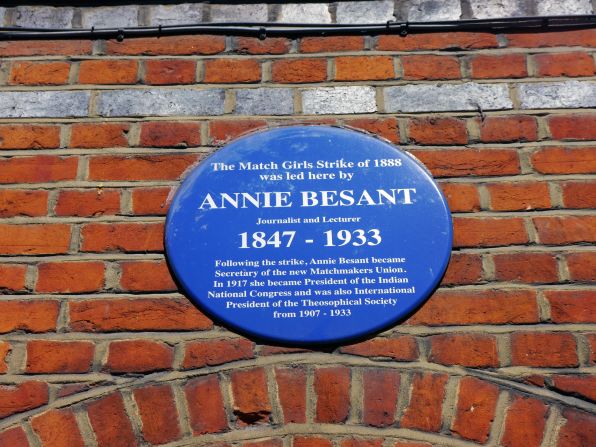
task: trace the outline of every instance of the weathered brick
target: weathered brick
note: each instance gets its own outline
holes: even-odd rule
[[[477,379],[472,377],[465,377],[460,380],[456,412],[452,423],[451,430],[462,438],[467,439],[481,443],[485,443],[489,435],[492,422],[495,416],[496,406],[499,390],[497,386]]]
[[[555,216],[550,217],[537,217],[532,219],[538,233],[538,239],[542,244],[553,245],[560,245],[584,242],[596,242],[596,216],[563,216],[559,217]]]
[[[346,87],[329,87],[309,89],[302,92],[302,106],[304,114],[312,114],[316,115],[325,114],[343,114],[376,112],[377,109],[374,88],[369,86],[350,86]]]
[[[238,89],[236,92],[236,106],[235,113],[239,115],[288,115],[292,114],[294,110],[293,101],[293,94],[292,90],[285,88],[257,88],[255,89]]]
[[[483,292],[463,291],[453,291],[437,292],[408,320],[407,325],[428,325],[433,326],[456,325],[485,324],[508,324],[537,323],[539,319],[535,292],[530,290],[503,291],[499,290],[488,290]]]
[[[448,203],[449,207],[452,212],[472,212],[480,210],[480,201],[477,187],[473,184],[453,183],[440,183],[440,187]]]
[[[141,125],[140,146],[157,147],[170,147],[185,148],[200,145],[200,123],[167,122],[158,121],[145,123]]]
[[[41,56],[64,55],[71,56],[91,54],[92,48],[92,40],[43,40],[20,40],[4,41],[0,42],[0,56],[4,57],[23,56]]]
[[[412,150],[411,153],[417,158],[437,177],[477,176],[488,175],[512,175],[520,173],[520,165],[517,151],[506,149],[447,149],[443,150]]]
[[[62,224],[48,224],[26,225],[7,224],[5,225],[0,225],[0,254],[11,255],[30,255],[53,254],[63,254],[67,252],[70,244],[70,225]]]
[[[70,326],[73,331],[93,332],[136,331],[163,331],[174,330],[185,331],[210,329],[213,323],[197,310],[188,300],[164,299],[144,299],[92,300],[69,303],[69,316]],[[55,326],[55,317],[53,323],[52,330]]]
[[[203,81],[206,83],[242,83],[259,82],[261,79],[261,68],[258,61],[250,59],[215,59],[205,61],[204,66],[204,77]]]
[[[203,9],[201,4],[183,3],[185,4],[163,5],[158,5],[150,6],[150,25],[157,25],[168,26],[175,25],[182,25],[190,23],[199,23],[203,21]]]
[[[16,92],[4,91],[0,93],[0,114],[5,118],[28,118],[61,117],[83,117],[87,116],[90,97],[90,93],[83,91],[22,91]]]
[[[166,261],[130,261],[121,263],[120,285],[122,290],[137,292],[145,292],[172,291],[178,289],[172,278],[168,269]]]
[[[392,425],[395,421],[395,411],[400,384],[400,376],[398,371],[387,369],[371,369],[363,371],[363,403],[362,422],[368,425],[379,427],[384,427]]]
[[[66,62],[43,62],[17,61],[12,64],[8,83],[11,85],[62,85],[68,83],[70,68],[70,64]]]
[[[8,292],[13,291],[22,291],[25,287],[25,277],[27,269],[27,265],[22,265],[0,264],[0,290]]]
[[[289,39],[280,37],[270,37],[263,40],[252,37],[239,36],[234,38],[234,51],[239,54],[263,55],[264,54],[284,54],[289,52],[291,42]]]
[[[327,37],[303,37],[300,41],[299,48],[301,53],[315,53],[330,52],[353,51],[364,50],[364,37],[360,36],[329,36]]]
[[[11,347],[9,343],[4,341],[0,341],[0,374],[4,374],[8,371],[7,358],[7,357],[10,351],[11,353]],[[2,446],[2,444],[0,441],[0,446]]]
[[[408,120],[408,135],[410,140],[416,144],[440,145],[461,144],[466,144],[468,140],[466,125],[465,121],[453,118],[440,118],[435,117],[431,118],[417,118]]]
[[[343,367],[328,367],[324,368],[316,368],[314,378],[314,388],[316,395],[316,407],[315,422],[320,423],[340,423],[345,421],[348,417],[350,406],[350,369]]]
[[[377,43],[376,49],[383,51],[400,51],[423,50],[465,50],[476,49],[497,48],[498,46],[496,35],[489,33],[455,32],[448,33],[423,33],[419,34],[413,33],[404,36],[389,34],[380,36]]]
[[[562,414],[566,421],[564,426],[560,429],[557,447],[589,447],[596,444],[596,421],[593,414],[586,413],[571,409],[565,409]]]
[[[288,3],[282,5],[277,21],[279,22],[302,23],[331,23],[331,16],[327,4],[323,3],[316,3],[312,4],[304,3]]]
[[[132,190],[132,210],[135,215],[164,215],[167,213],[169,205],[168,198],[172,190],[170,187],[157,187],[155,188],[136,188]]]
[[[221,393],[219,381],[216,375],[210,375],[192,380],[188,382],[184,389],[189,410],[190,420],[190,424],[194,435],[199,435],[209,433],[215,433],[227,430],[228,426],[227,418],[225,412],[223,398]]]
[[[405,335],[401,336],[388,338],[376,338],[348,346],[343,347],[339,350],[343,353],[367,357],[385,357],[397,361],[413,361],[417,359],[418,355],[418,351],[415,338]]]
[[[258,3],[256,4],[216,4],[211,7],[211,20],[214,22],[266,22],[268,17],[267,5],[263,3]]]
[[[593,76],[595,69],[594,60],[589,54],[580,52],[571,52],[573,53],[540,54],[534,55],[534,61],[536,65],[536,71],[538,76],[564,76],[568,77],[589,76]]]
[[[26,381],[15,385],[0,385],[0,401],[2,404],[0,407],[0,418],[4,418],[16,414],[45,405],[48,401],[48,384],[35,381]]]
[[[517,87],[522,109],[540,109],[563,108],[591,108],[596,107],[596,83],[575,81],[566,81],[564,82],[536,83],[520,84]]]
[[[105,369],[113,373],[126,373],[130,372],[141,373],[146,373],[171,369],[173,361],[173,349],[164,343],[150,340],[125,340],[111,342],[108,351],[108,357],[105,365]]]
[[[591,290],[579,290],[575,291],[571,290],[544,291],[544,293],[550,305],[551,311],[551,320],[556,323],[591,323],[594,319],[594,311],[596,303],[596,293]],[[594,269],[591,274],[594,275]]]
[[[6,125],[0,126],[0,149],[6,150],[13,149],[51,149],[60,147],[60,129],[58,126],[44,125]]]
[[[531,156],[531,161],[536,171],[543,174],[558,174],[591,173],[596,171],[596,159],[595,152],[596,148],[592,147],[570,147],[566,148],[556,147],[549,147],[535,151]]]
[[[196,154],[167,154],[169,155],[117,156],[102,156],[92,157],[89,161],[89,172],[88,176],[90,180],[129,180],[133,181],[146,180],[171,180],[178,179],[184,171],[199,160],[201,156]]]
[[[31,423],[33,429],[39,437],[44,447],[84,447],[84,441],[77,424],[74,413],[70,410],[51,410],[32,418]]]
[[[480,132],[480,138],[482,142],[508,143],[512,142],[537,141],[537,125],[535,117],[520,115],[516,116],[487,117],[479,122]]]
[[[6,333],[21,330],[38,333],[52,331],[56,329],[57,320],[59,309],[59,303],[56,301],[43,300],[27,301],[18,301],[6,301],[2,303],[2,318],[0,321],[0,333]]]
[[[593,401],[596,400],[596,377],[589,375],[561,375],[553,377],[553,388],[566,394],[574,394],[581,398],[586,398]]]
[[[583,281],[596,282],[596,252],[578,252],[576,253],[571,253],[566,255],[567,266],[570,279],[576,281]]]
[[[403,71],[403,78],[409,80],[427,80],[450,79],[457,79],[461,78],[461,72],[458,58],[451,56],[427,55],[417,55],[413,56],[403,56],[401,60]]]
[[[133,393],[142,423],[142,428],[143,438],[151,444],[163,444],[177,440],[181,437],[181,431],[178,420],[179,416],[177,411],[172,388],[168,385],[153,385],[135,389]]]
[[[335,81],[383,80],[392,79],[395,75],[393,65],[393,59],[389,56],[344,56],[335,58]]]
[[[438,432],[441,426],[441,405],[443,401],[445,392],[445,388],[448,378],[446,374],[415,373],[413,381],[410,401],[402,417],[400,427],[407,428]]]
[[[73,20],[74,12],[73,8],[63,7],[42,6],[33,8],[26,6],[17,6],[13,11],[13,19],[16,26],[27,28],[70,28]]]
[[[558,281],[558,270],[556,257],[550,253],[526,253],[500,254],[492,255],[495,268],[495,279],[499,281],[518,281],[528,283],[550,283]]]
[[[399,142],[399,131],[397,121],[397,119],[389,117],[391,118],[361,118],[345,120],[345,124],[348,126],[367,131],[395,143]]]
[[[183,55],[208,55],[220,53],[225,50],[225,38],[222,36],[198,35],[189,35],[187,36],[164,36],[157,38],[142,38],[126,39],[120,43],[115,40],[107,40],[106,52],[110,55],[136,55],[155,56],[164,55],[168,56]]]
[[[530,15],[529,5],[524,2],[519,2],[515,0],[508,0],[497,2],[486,2],[482,0],[471,0],[470,4],[472,11],[473,18],[483,19],[488,18],[495,18],[499,19],[505,17],[528,16]]]
[[[65,157],[61,157],[45,155],[38,156],[5,158],[0,159],[0,184],[17,183],[35,183],[54,182],[68,180],[75,180],[78,168],[78,157],[71,156]]]
[[[557,115],[549,117],[547,121],[553,139],[562,140],[592,140],[596,139],[596,115],[586,115],[575,114],[571,115]]]
[[[115,189],[77,190],[70,189],[60,191],[55,207],[55,214],[58,216],[68,216],[95,217],[105,215],[114,215],[120,213],[120,191]]]
[[[489,184],[486,186],[490,196],[491,205],[490,208],[499,211],[509,211],[541,209],[547,209],[551,207],[549,187],[546,182],[514,182],[510,183],[499,183]]]
[[[516,396],[506,414],[504,432],[501,443],[505,447],[513,447],[517,446],[532,447],[539,447],[542,440],[545,424],[545,420],[548,408],[544,403],[532,398]]]
[[[27,357],[26,372],[31,374],[50,373],[84,373],[89,371],[93,360],[94,350],[94,344],[86,341],[64,341],[34,340],[27,343]]]
[[[511,364],[516,365],[540,367],[572,367],[577,366],[578,360],[576,349],[576,342],[571,333],[550,333],[528,332],[519,332],[511,335]]]
[[[470,70],[472,78],[481,79],[516,78],[527,77],[528,75],[525,55],[519,54],[508,54],[506,55],[480,55],[473,57],[470,61]]]
[[[82,26],[85,28],[120,28],[135,27],[139,26],[138,19],[138,6],[134,5],[118,5],[120,6],[106,7],[82,8]]]
[[[172,59],[170,60],[148,60],[144,62],[145,71],[144,78],[144,83],[152,85],[183,84],[191,84],[195,82],[196,78],[196,61]]]
[[[82,240],[81,251],[98,252],[111,252],[115,251],[132,252],[163,251],[163,235],[164,227],[163,223],[91,223],[83,226],[81,232]]]
[[[457,254],[452,254],[446,273],[442,280],[442,284],[452,285],[475,284],[481,283],[483,279],[482,260],[479,255],[463,253],[459,253]]]
[[[573,46],[577,46],[596,47],[596,30],[592,29],[587,29],[583,30],[560,31],[544,32],[520,33],[505,34],[509,47],[539,48],[544,47]]]
[[[459,365],[467,367],[482,368],[499,367],[496,337],[478,334],[448,334],[440,335],[430,337],[430,350],[429,360],[436,363],[448,365]]]
[[[128,142],[127,135],[130,129],[130,125],[126,123],[95,123],[91,124],[83,123],[78,123],[71,126],[70,147],[79,148],[101,148],[128,147]]]
[[[300,367],[285,368],[279,367],[275,369],[275,376],[278,389],[279,400],[282,408],[284,423],[306,423],[306,372],[304,368]]]
[[[254,357],[254,344],[248,340],[244,339],[226,339],[222,340],[197,341],[187,343],[185,347],[185,353],[182,365],[182,368],[186,369],[201,368],[205,366],[211,366],[218,365],[238,360],[249,359]]]
[[[456,247],[483,247],[502,246],[518,244],[524,244],[529,241],[523,220],[519,218],[454,218],[454,234],[453,245]]]
[[[267,122],[263,120],[237,119],[239,120],[214,120],[209,122],[209,131],[210,141],[214,144],[223,144],[253,130],[265,127],[267,126]]]
[[[96,438],[98,447],[136,447],[138,444],[133,433],[132,426],[125,409],[123,399],[120,393],[113,393],[94,402],[88,405],[87,410],[89,419]]]
[[[0,432],[0,447],[30,447],[26,434],[22,427],[17,426],[13,428]]]
[[[235,371],[231,373],[231,380],[233,399],[233,411],[240,426],[269,423],[272,409],[268,395],[267,379],[263,368],[253,368],[255,369]]]
[[[342,2],[337,4],[336,17],[337,23],[344,24],[380,23],[385,23],[390,20],[393,20],[394,5],[391,0],[384,0],[380,1],[375,1],[373,5],[366,1],[362,1]]]
[[[0,217],[4,218],[8,217],[23,216],[33,217],[46,215],[48,210],[48,191],[40,190],[27,190],[5,189],[0,192]]]
[[[304,58],[302,59],[292,59],[278,60],[273,62],[271,68],[271,75],[272,81],[282,83],[298,83],[321,82],[327,80],[327,61],[323,58]]]

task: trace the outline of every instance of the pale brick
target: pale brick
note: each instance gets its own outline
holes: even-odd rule
[[[267,5],[262,3],[257,4],[241,4],[237,5],[233,4],[215,4],[211,5],[211,22],[268,22],[268,16]]]
[[[98,103],[98,111],[101,116],[143,116],[204,115],[221,115],[224,111],[224,91],[220,89],[200,90],[178,89],[171,90],[164,89],[136,90],[119,90],[103,91],[99,94]]]
[[[302,106],[304,114],[339,114],[366,113],[377,112],[374,87],[360,86],[351,86],[349,87],[340,87],[322,88],[303,90],[302,95]]]
[[[536,9],[537,15],[541,16],[564,15],[569,15],[592,14],[592,7],[591,0],[538,0],[536,3]]]
[[[200,3],[184,3],[186,4],[170,5],[156,5],[151,7],[150,12],[150,25],[160,25],[165,26],[187,24],[198,23],[203,20],[203,15],[202,11],[203,5]]]
[[[591,108],[596,106],[596,83],[590,82],[568,81],[566,82],[538,83],[524,84],[518,85],[518,91],[521,104],[521,108],[526,109],[571,108]]]
[[[329,12],[328,4],[324,3],[305,3],[301,4],[282,4],[279,16],[277,21],[287,23],[331,23],[331,16]]]
[[[393,0],[384,0],[382,1],[357,1],[339,2],[337,6],[336,19],[337,23],[344,24],[362,24],[385,23],[390,20],[394,20],[394,4]]]
[[[117,28],[134,27],[139,26],[138,17],[138,7],[134,5],[127,5],[125,6],[104,7],[84,8],[82,10],[82,23],[84,28],[89,28],[93,27],[100,28]]]
[[[460,0],[411,0],[403,3],[402,10],[407,20],[412,21],[430,21],[453,20],[459,20],[462,12],[461,9]]]
[[[83,117],[88,115],[88,108],[90,96],[90,92],[58,91],[30,91],[28,92],[0,92],[0,116],[7,118],[50,117]]]
[[[14,24],[19,27],[44,28],[71,28],[74,12],[74,8],[42,6],[20,6],[15,8],[14,13]]]
[[[462,84],[421,84],[390,87],[384,89],[385,106],[386,112],[420,112],[443,111],[488,110],[496,110],[511,109],[513,105],[510,98],[507,85],[501,84],[480,84],[471,82]]]
[[[255,89],[239,89],[236,93],[236,106],[235,113],[243,115],[287,115],[292,114],[294,110],[292,93],[291,89],[281,88],[276,89],[272,88],[259,88]]]
[[[490,18],[499,18],[523,16],[530,15],[529,2],[517,0],[504,0],[496,1],[476,0],[470,0],[470,4],[472,11],[472,16],[479,19]]]

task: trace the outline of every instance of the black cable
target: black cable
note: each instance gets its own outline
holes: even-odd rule
[[[317,24],[293,23],[275,23],[267,22],[261,23],[243,22],[221,23],[206,23],[182,25],[133,27],[127,28],[57,29],[24,28],[12,27],[0,28],[0,40],[71,39],[116,39],[120,41],[125,38],[138,37],[157,37],[170,35],[197,34],[238,35],[260,37],[292,37],[338,35],[362,35],[395,33],[403,36],[413,33],[448,32],[459,31],[503,32],[524,31],[565,30],[591,28],[596,25],[596,15],[578,15],[574,16],[526,17],[520,17],[497,19],[482,19],[451,21],[423,22],[403,22],[391,21],[381,24]]]

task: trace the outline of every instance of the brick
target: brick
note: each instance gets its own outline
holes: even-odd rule
[[[19,427],[15,427],[10,429],[0,432],[0,447],[30,447],[27,437],[23,428]]]
[[[53,254],[63,254],[67,252],[70,244],[70,226],[65,224],[12,225],[0,225],[0,253],[7,255],[30,255]]]
[[[279,367],[275,369],[275,377],[277,385],[279,401],[282,409],[284,423],[306,423],[306,381],[307,381],[305,368],[297,367],[285,368]]]
[[[363,371],[363,401],[362,420],[365,424],[376,427],[386,427],[392,425],[395,421],[395,412],[400,384],[400,376],[398,371],[386,369],[371,369]]]
[[[34,217],[46,215],[48,210],[48,192],[41,190],[25,190],[5,189],[0,192],[0,217],[4,218],[6,217],[25,216]]]
[[[0,406],[0,418],[4,418],[16,414],[39,407],[48,403],[48,384],[35,381],[26,381],[15,385],[0,385],[0,402],[2,402],[2,406]]]
[[[539,321],[535,292],[528,290],[502,291],[488,290],[483,292],[461,291],[453,291],[437,292],[408,320],[408,324],[436,326],[449,325],[494,324],[510,324],[535,323]]]
[[[118,5],[120,6],[108,7],[82,8],[82,24],[83,28],[89,28],[93,27],[98,28],[106,28],[110,27],[115,28],[126,28],[139,26],[138,17],[139,13],[138,6],[130,5],[131,6]]]
[[[479,122],[480,132],[480,141],[487,143],[505,143],[531,141],[537,141],[537,125],[535,117],[520,115],[515,116],[487,117]]]
[[[450,285],[479,284],[483,281],[482,260],[479,255],[459,253],[460,254],[452,254],[447,270],[441,284]]]
[[[141,124],[140,146],[157,147],[170,147],[185,148],[200,145],[200,123],[182,123],[155,121]]]
[[[586,413],[571,409],[564,409],[563,416],[566,420],[565,425],[560,429],[557,447],[589,447],[596,444],[596,421],[593,414]]]
[[[315,423],[340,423],[345,422],[349,414],[350,404],[350,369],[343,367],[328,367],[324,368],[316,368],[314,375],[314,389],[316,396],[316,404]]]
[[[240,54],[262,55],[267,54],[284,54],[289,52],[291,43],[289,39],[280,37],[274,38],[269,37],[263,40],[258,38],[239,36],[234,38],[234,52]]]
[[[239,360],[254,358],[254,344],[248,340],[239,338],[237,339],[228,339],[188,342],[185,347],[185,352],[182,364],[182,369],[190,369],[223,364]]]
[[[206,83],[242,83],[259,82],[261,79],[261,68],[258,61],[249,59],[215,59],[205,61],[204,66],[204,77],[203,81]]]
[[[551,207],[549,187],[546,182],[517,182],[513,183],[501,183],[489,184],[486,186],[490,196],[491,204],[491,209],[498,211],[524,211],[536,209],[547,209]]]
[[[321,115],[322,114],[347,114],[376,112],[377,108],[374,88],[370,86],[348,86],[346,87],[324,87],[304,90],[302,94],[302,107],[305,114]]]
[[[263,368],[255,368],[253,369],[236,371],[232,373],[230,378],[231,382],[233,399],[233,412],[237,419],[240,426],[259,424],[265,424],[269,422],[272,410],[268,395],[267,379]]]
[[[94,350],[94,345],[92,342],[80,341],[61,341],[39,340],[32,340],[27,343],[27,357],[26,372],[31,374],[58,373],[84,373],[89,371],[93,360]]]
[[[221,393],[219,381],[216,375],[210,375],[189,381],[184,390],[188,404],[190,423],[194,435],[200,435],[208,433],[215,433],[227,430],[228,428],[227,418],[225,412],[223,398]]]
[[[516,1],[504,1],[496,3],[488,3],[482,0],[471,0],[470,4],[472,11],[472,16],[477,19],[494,18],[511,17],[526,16],[530,15],[529,6],[524,3],[520,3]]]
[[[489,336],[477,334],[453,334],[449,335],[439,335],[430,337],[430,351],[429,360],[436,363],[447,365],[458,365],[467,367],[484,368],[498,367],[499,363],[496,340],[495,336]]]
[[[300,39],[299,48],[300,52],[305,53],[319,53],[330,52],[353,51],[364,50],[364,37],[360,36],[329,36],[327,37],[304,37]]]
[[[535,399],[516,396],[506,414],[504,432],[501,443],[505,447],[523,446],[526,447],[539,447],[542,440],[545,424],[545,420],[548,408],[545,404]]]
[[[388,56],[344,56],[335,58],[335,81],[381,80],[393,79],[395,76],[392,57]]]
[[[20,330],[37,333],[52,331],[56,329],[56,325],[59,309],[59,305],[58,301],[38,300],[33,301],[6,301],[2,303],[2,318],[0,321],[0,333],[7,333]]]
[[[295,436],[293,439],[292,447],[332,447],[332,443],[331,440],[323,438],[311,436]]]
[[[57,126],[35,125],[4,125],[0,127],[0,149],[6,150],[13,149],[51,149],[60,147],[60,128]]]
[[[143,439],[152,444],[163,444],[177,440],[181,437],[181,431],[178,420],[179,416],[176,407],[172,388],[168,385],[153,385],[140,388],[136,388],[133,393],[139,412],[142,424]]]
[[[252,442],[247,442],[241,443],[242,447],[283,447],[283,442],[281,439],[277,438],[275,439],[271,439]]]
[[[17,61],[12,64],[8,84],[13,85],[62,85],[68,83],[70,68],[70,64],[66,62],[43,62]]]
[[[562,115],[552,116],[548,118],[547,122],[553,139],[562,140],[592,140],[596,139],[596,131],[594,128],[596,125],[596,115],[583,115],[576,114],[572,115]]]
[[[78,168],[78,157],[61,157],[45,155],[39,156],[6,158],[0,159],[0,184],[19,183],[34,183],[55,182],[67,180],[75,180]]]
[[[155,188],[136,188],[132,190],[132,210],[135,215],[164,215],[168,212],[169,205],[168,198],[173,188],[167,187],[157,187]]]
[[[416,442],[402,441],[398,441],[395,445],[394,447],[433,447],[429,444],[425,442]]]
[[[0,92],[0,114],[5,118],[35,118],[68,117],[86,117],[88,114],[90,95],[90,91],[63,91],[36,90],[32,91],[4,91]]]
[[[240,89],[236,90],[236,105],[235,114],[240,115],[290,115],[294,112],[293,97],[293,90],[286,88],[257,88],[255,89]]]
[[[170,154],[165,155],[121,156],[102,156],[92,157],[89,161],[89,180],[120,180],[125,181],[129,180],[133,181],[148,180],[175,180],[179,178],[184,171],[199,160],[200,155],[194,154]]]
[[[528,236],[522,218],[488,218],[484,219],[476,218],[454,218],[454,238],[453,243],[454,247],[490,247],[511,245],[524,244],[529,242]]]
[[[41,56],[64,55],[68,56],[83,55],[89,55],[92,51],[92,42],[89,40],[15,40],[11,41],[4,41],[0,42],[0,56],[4,57],[25,56]]]
[[[415,338],[410,336],[399,336],[388,338],[376,338],[348,346],[343,347],[339,350],[343,353],[367,357],[384,357],[396,361],[413,361],[417,359],[419,355]]]
[[[120,393],[113,393],[94,402],[88,405],[87,409],[90,422],[96,438],[98,447],[136,447],[138,444],[135,438],[130,421],[125,410],[123,399]]]
[[[567,14],[573,15],[578,14],[592,14],[592,6],[590,0],[575,0],[562,4],[555,0],[546,0],[536,4],[536,11],[538,15],[545,16]]]
[[[576,281],[586,281],[591,282],[596,281],[596,252],[579,252],[568,254],[566,257],[568,271],[570,279]]]
[[[8,354],[11,350],[10,344],[8,342],[0,341],[0,374],[5,374],[8,370],[8,366],[6,362],[7,360],[7,356]],[[0,446],[2,445],[0,442]]]
[[[55,215],[60,216],[97,217],[104,215],[115,215],[120,213],[120,191],[115,189],[76,190],[70,189],[60,191],[58,197],[55,207]]]
[[[551,253],[515,253],[511,254],[497,254],[493,255],[493,260],[495,268],[494,276],[497,281],[514,281],[526,283],[552,283],[558,281],[558,269],[556,257]]]
[[[259,352],[259,356],[265,356],[278,355],[300,353],[307,352],[311,352],[313,351],[305,348],[290,347],[284,346],[275,346],[261,345]]]
[[[556,217],[552,217],[544,217],[534,218],[533,222],[538,234],[539,241],[543,244],[552,245],[560,245],[584,242],[596,242],[596,216],[568,216]]]
[[[341,3],[337,4],[336,19],[337,23],[344,24],[380,23],[385,23],[390,20],[394,20],[394,3],[390,0],[381,0],[371,4],[365,1],[360,1]]]
[[[237,119],[239,120],[215,120],[209,122],[209,134],[211,143],[219,145],[223,144],[235,139],[244,134],[260,128],[263,128],[267,126],[267,122],[263,120]]]
[[[43,447],[84,447],[84,441],[77,424],[74,413],[69,410],[50,410],[31,419],[31,424],[34,430],[40,439]]]
[[[0,291],[12,292],[25,289],[25,278],[27,269],[27,265],[0,264]]]
[[[151,85],[166,85],[171,84],[175,85],[184,84],[193,84],[196,79],[196,61],[173,59],[171,60],[148,60],[144,62],[145,71],[144,78],[144,83]]]
[[[108,357],[104,368],[111,373],[146,373],[171,369],[173,361],[173,349],[164,343],[150,340],[126,340],[111,342],[109,346]]]
[[[499,393],[498,387],[492,384],[477,379],[472,377],[465,377],[460,380],[456,411],[451,428],[451,431],[463,438],[481,443],[485,443],[488,439],[492,422],[495,416],[496,406]]]
[[[213,323],[199,312],[188,300],[162,299],[157,299],[111,300],[95,300],[75,302],[71,302],[69,306],[70,326],[73,331],[93,332],[135,331],[160,331],[177,330],[182,331],[211,329]]]
[[[284,83],[298,83],[321,82],[327,80],[327,61],[323,58],[305,58],[303,59],[292,59],[278,60],[273,62],[271,68],[271,77],[273,82]]]
[[[41,263],[38,268],[38,278],[35,290],[38,292],[50,292],[77,293],[95,291],[103,288],[104,272],[104,264],[101,262],[72,262],[68,263],[58,262]]]
[[[520,166],[517,152],[515,150],[503,149],[449,149],[445,150],[434,150],[430,151],[412,150],[411,153],[423,163],[432,173],[436,177],[480,176],[487,175],[514,175],[520,173]]]
[[[449,56],[427,55],[417,55],[415,56],[403,56],[401,59],[403,71],[403,78],[409,80],[426,80],[449,79],[461,79],[461,73],[458,57]]]
[[[449,207],[452,212],[474,212],[480,210],[480,201],[477,187],[473,184],[449,183],[440,183],[440,187],[448,203]]]
[[[225,50],[225,38],[222,36],[198,35],[191,35],[187,36],[164,36],[157,38],[141,38],[127,39],[121,42],[108,39],[106,49],[108,55],[135,55],[156,56],[163,55],[167,56],[182,55],[208,55],[220,53]]]
[[[136,60],[89,60],[80,62],[79,73],[79,84],[133,84],[137,82],[138,64]]]
[[[145,292],[176,291],[177,287],[172,278],[168,269],[166,261],[133,261],[131,262],[122,262],[121,268],[120,286],[122,290],[136,292]]]
[[[343,439],[340,445],[342,447],[382,447],[383,443],[383,439],[378,438],[374,439],[368,439],[356,438],[352,437],[350,438]]]
[[[59,388],[57,393],[57,397],[65,397],[73,395],[90,389],[90,386],[86,384],[78,384],[70,384],[64,385]]]
[[[397,121],[397,119],[393,118],[360,118],[356,119],[345,120],[345,124],[350,127],[363,130],[386,139],[394,143],[399,142],[399,131]]]
[[[410,119],[408,122],[408,135],[410,140],[416,144],[442,145],[457,144],[466,144],[468,140],[466,125],[465,121],[452,118],[423,118],[421,119]]]
[[[409,21],[429,21],[458,20],[462,14],[461,5],[459,1],[455,0],[447,0],[442,2],[424,1],[416,1],[406,7],[405,14],[405,18]]]
[[[410,401],[403,415],[400,426],[404,428],[417,429],[425,431],[439,432],[441,425],[441,408],[445,392],[445,388],[448,378],[447,374],[430,374],[416,373],[413,380]]]
[[[566,333],[549,333],[528,332],[524,333],[515,333],[511,335],[511,365],[542,367],[573,367],[578,365],[578,359],[576,351],[576,341],[572,334]]]
[[[563,108],[592,108],[596,106],[596,84],[589,82],[574,81],[554,82],[519,84],[517,88],[520,101],[520,107],[523,109],[540,109]]]
[[[519,78],[528,76],[525,54],[508,54],[506,55],[480,55],[473,57],[470,61],[470,69],[471,77],[477,79]]]
[[[157,5],[150,7],[150,24],[166,26],[171,25],[182,25],[190,23],[201,23],[204,19],[203,10],[202,6],[189,3],[184,4],[174,5]]]
[[[596,182],[569,182],[561,184],[564,206],[568,208],[596,208]]]
[[[313,23],[317,24],[324,23],[331,24],[331,16],[329,10],[328,5],[323,3],[313,4],[306,4],[290,3],[288,4],[283,4],[277,19],[278,22],[303,23]]]
[[[583,399],[584,397],[593,401],[596,400],[596,377],[585,375],[586,376],[579,375],[575,376],[567,375],[553,376],[553,387],[559,392],[575,395]]]
[[[534,56],[534,61],[536,65],[536,74],[539,76],[564,76],[568,77],[591,76],[594,74],[595,68],[593,59],[589,54],[580,52],[571,52],[573,53],[539,54]]]
[[[575,291],[571,290],[544,291],[551,308],[551,320],[556,323],[592,323],[594,320],[594,311],[596,303],[596,293],[592,290],[579,290]],[[595,270],[592,270],[592,275],[594,275]]]
[[[574,174],[591,173],[596,171],[596,161],[595,148],[591,147],[566,148],[552,147],[542,149],[534,152],[531,156],[531,162],[537,172],[544,174]]]
[[[214,5],[211,9],[211,21],[216,22],[266,22],[268,17],[267,6],[268,5],[261,3],[249,5],[245,4],[236,5],[232,4],[222,4]]]
[[[477,49],[496,48],[499,46],[495,34],[487,33],[449,32],[451,33],[428,33],[416,34],[414,33],[403,36],[389,34],[380,36],[377,42],[376,49],[383,51],[400,51],[423,50],[464,50]]]
[[[573,46],[577,46],[596,47],[596,30],[592,29],[581,30],[546,32],[520,33],[505,34],[509,47],[537,48],[544,47]]]
[[[113,252],[117,251],[128,252],[159,252],[163,251],[163,239],[164,223],[91,223],[83,226],[81,232],[82,242],[81,251],[90,252]]]
[[[71,130],[70,147],[79,148],[102,148],[125,147],[129,147],[127,135],[130,129],[130,125],[126,123],[96,123],[92,124],[82,123],[72,125]]]

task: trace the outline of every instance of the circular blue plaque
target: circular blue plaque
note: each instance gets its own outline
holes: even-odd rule
[[[229,144],[200,163],[185,179],[174,197],[166,221],[166,254],[173,273],[186,294],[207,314],[231,328],[258,338],[286,344],[326,344],[343,342],[377,332],[403,319],[422,305],[437,286],[447,267],[452,245],[452,223],[446,200],[427,170],[411,156],[388,143],[360,132],[324,126],[293,126],[253,133]]]

